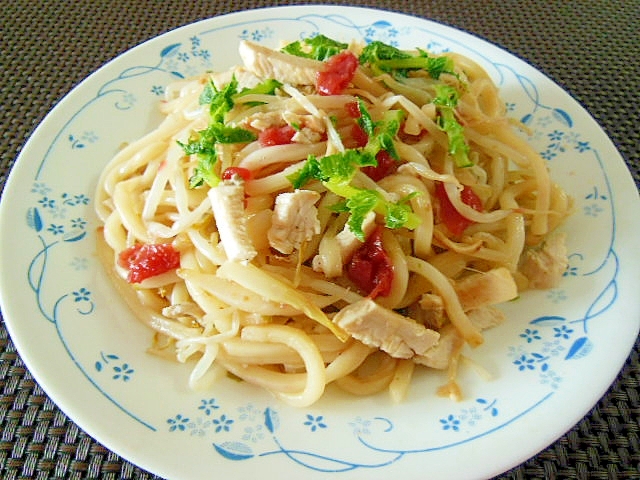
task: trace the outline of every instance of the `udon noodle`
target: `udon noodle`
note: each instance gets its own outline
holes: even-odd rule
[[[189,384],[196,389],[223,372],[263,388],[289,404],[306,407],[319,399],[329,383],[360,396],[388,389],[396,402],[405,396],[416,367],[448,372],[448,380],[439,393],[460,398],[455,371],[469,359],[464,349],[483,343],[483,330],[504,321],[504,314],[494,305],[516,298],[523,290],[555,286],[566,266],[564,235],[554,232],[571,210],[571,199],[550,178],[546,164],[507,117],[497,87],[479,64],[458,54],[433,55],[423,51],[401,51],[383,44],[342,44],[320,37],[275,50],[244,41],[239,47],[243,63],[226,72],[208,73],[168,85],[160,108],[165,120],[152,131],[121,149],[100,175],[95,207],[102,224],[98,237],[99,254],[114,283],[138,317],[156,332],[149,351],[192,364]],[[321,38],[330,48],[319,48]]]

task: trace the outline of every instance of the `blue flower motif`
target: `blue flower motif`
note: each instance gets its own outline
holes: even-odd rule
[[[66,218],[66,208],[62,207],[58,207],[53,209],[52,210],[52,214],[53,218],[59,219],[63,219]]]
[[[579,151],[578,152],[582,153],[591,149],[591,147],[587,141],[578,141],[576,144],[575,149]]]
[[[553,341],[545,342],[542,350],[543,352],[552,356],[557,356],[561,354],[565,349],[562,345],[560,339],[556,338]]]
[[[200,46],[201,42],[200,38],[196,36],[194,36],[190,38],[190,40],[192,47],[196,47]]]
[[[523,354],[512,363],[517,366],[519,371],[531,370],[535,370],[535,358],[530,358]]]
[[[180,52],[177,57],[179,61],[185,62],[186,63],[189,59],[190,57],[188,53],[184,52]]]
[[[185,417],[179,414],[172,418],[168,419],[167,422],[170,426],[168,431],[172,432],[176,430],[185,431],[188,423],[189,423],[189,418]]]
[[[194,436],[196,435],[201,437],[205,435],[207,429],[211,427],[212,422],[209,420],[205,420],[201,417],[198,417],[195,422],[188,423],[188,427],[191,431],[191,435]]]
[[[309,414],[306,415],[307,420],[303,424],[309,426],[311,431],[314,432],[319,428],[326,428],[327,426],[323,421],[324,419],[322,415],[318,416],[315,417]]]
[[[560,289],[553,289],[546,294],[546,297],[552,301],[554,303],[558,303],[567,299],[568,298],[564,290]]]
[[[551,160],[557,156],[557,153],[551,150],[552,149],[548,149],[545,151],[540,153],[541,157],[546,160]]]
[[[83,270],[87,270],[88,266],[88,258],[74,257],[70,264],[70,265],[74,270],[78,271]]]
[[[217,402],[215,398],[212,398],[208,399],[203,399],[201,400],[201,404],[198,408],[198,409],[203,411],[207,416],[211,414],[213,410],[220,408],[217,404]]]
[[[242,435],[242,439],[246,441],[251,441],[252,443],[256,443],[264,437],[263,425],[258,424],[254,427],[245,427],[244,432],[246,432]]]
[[[90,301],[91,292],[87,289],[83,287],[77,291],[71,292],[74,297],[74,301],[77,302],[86,301]]]
[[[350,422],[349,424],[353,429],[354,434],[359,435],[367,435],[371,433],[370,426],[371,428],[371,421],[363,419],[364,418],[357,416],[354,422]]]
[[[79,194],[74,196],[74,201],[76,205],[81,205],[79,204],[88,205],[90,201],[90,198],[83,194]]]
[[[135,95],[131,93],[128,93],[123,96],[124,103],[131,105],[135,104],[137,100]]]
[[[447,418],[439,420],[442,425],[443,430],[446,430],[459,431],[460,427],[460,420],[453,415],[451,413]]]
[[[589,216],[596,217],[602,212],[603,212],[603,208],[596,204],[592,204],[584,207],[584,211],[585,215]]]
[[[224,414],[222,416],[217,419],[213,419],[213,423],[215,426],[215,432],[218,433],[222,431],[226,431],[226,432],[230,431],[231,426],[234,422],[235,421],[229,418]]]
[[[554,337],[558,338],[569,339],[574,330],[570,328],[565,325],[563,325],[559,327],[554,327]]]
[[[84,132],[81,138],[86,141],[90,143],[94,143],[98,140],[98,136],[95,132],[91,131],[88,131]]]
[[[155,85],[151,87],[151,93],[157,96],[161,96],[164,92],[164,88],[162,86],[158,85]]]
[[[512,102],[506,102],[505,105],[507,111],[511,112],[515,110],[516,106],[516,104]]]
[[[261,414],[261,410],[255,406],[251,402],[245,406],[241,406],[237,408],[239,415],[240,420],[247,421],[253,421],[257,416]]]
[[[201,50],[198,52],[198,56],[200,56],[205,63],[211,59],[211,54],[209,50]]]
[[[62,225],[50,224],[50,226],[46,229],[50,232],[54,234],[52,235],[59,235],[64,233],[64,228]]]
[[[563,274],[564,277],[571,276],[577,276],[578,272],[578,268],[574,266],[568,266],[564,273]]]
[[[40,182],[37,182],[33,184],[31,191],[32,193],[36,193],[45,197],[53,190],[44,183]]]
[[[553,132],[548,134],[549,139],[553,141],[558,141],[562,140],[563,136],[564,136],[564,132],[558,130],[554,130]]]
[[[38,203],[44,208],[48,208],[52,209],[55,207],[56,203],[55,199],[51,199],[45,196],[39,200]]]
[[[525,339],[526,339],[527,343],[530,343],[535,340],[540,340],[541,336],[539,335],[539,331],[534,329],[534,330],[528,328],[526,329],[525,329],[524,333],[520,334],[519,336]]]
[[[482,415],[475,406],[468,409],[463,409],[460,414],[459,419],[461,422],[465,422],[472,427],[476,425],[478,421],[482,419]]]
[[[540,383],[544,385],[548,385],[554,390],[558,388],[560,383],[562,379],[557,373],[551,370],[548,370],[541,373],[540,378]]]
[[[125,382],[129,380],[134,371],[127,363],[123,363],[122,366],[117,366],[113,367],[115,374],[112,378],[115,380],[121,379]]]
[[[70,221],[72,228],[83,229],[84,229],[87,224],[87,221],[82,218],[75,218],[77,219],[73,219]]]

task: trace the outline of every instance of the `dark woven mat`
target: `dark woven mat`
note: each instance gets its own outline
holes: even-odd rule
[[[640,187],[640,4],[639,0],[507,1],[435,0],[431,1],[365,0],[347,3],[410,13],[465,30],[497,44],[534,65],[557,82],[586,107],[607,132],[625,158],[635,180]],[[0,190],[22,145],[47,112],[82,79],[106,62],[136,44],[181,25],[219,14],[250,8],[301,3],[282,1],[200,1],[146,0],[79,1],[3,1],[0,10]],[[19,357],[1,321],[0,332],[0,479],[157,479],[101,446],[66,417],[37,385]],[[640,479],[640,345],[638,341],[618,378],[593,410],[564,436],[530,460],[499,477],[506,479]]]

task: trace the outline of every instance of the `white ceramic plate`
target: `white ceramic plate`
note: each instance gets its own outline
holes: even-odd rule
[[[28,141],[6,185],[0,211],[0,282],[3,312],[12,338],[31,372],[50,396],[75,422],[107,447],[149,471],[170,479],[253,478],[259,471],[264,479],[299,478],[476,478],[492,476],[517,465],[554,441],[586,414],[614,380],[631,349],[639,327],[640,264],[636,241],[640,236],[637,191],[619,153],[590,116],[565,92],[529,65],[498,48],[468,34],[418,18],[376,10],[312,6],[248,11],[211,19],[172,31],[125,53],[82,82],[49,115]],[[243,38],[274,46],[282,39],[293,40],[320,33],[340,39],[382,40],[405,48],[458,51],[479,61],[501,87],[511,115],[524,121],[534,131],[532,142],[547,160],[553,176],[576,199],[576,212],[566,225],[571,262],[560,288],[528,294],[506,306],[509,322],[487,333],[485,344],[470,354],[496,377],[490,382],[465,369],[460,376],[466,399],[458,403],[435,396],[435,388],[444,382],[440,375],[420,375],[405,402],[395,406],[385,393],[371,398],[354,398],[331,389],[317,405],[303,409],[289,408],[256,388],[225,379],[210,391],[192,392],[186,386],[188,367],[146,355],[151,333],[135,321],[110,286],[94,255],[96,220],[91,202],[98,174],[120,145],[150,130],[158,121],[157,105],[165,83],[209,69],[225,69],[238,61],[235,45]]]

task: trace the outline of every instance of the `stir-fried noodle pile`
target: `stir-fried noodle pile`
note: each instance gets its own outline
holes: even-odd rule
[[[405,396],[415,368],[446,370],[449,380],[439,392],[459,399],[461,393],[455,380],[465,347],[483,343],[482,330],[501,323],[505,315],[494,305],[516,298],[522,290],[555,286],[567,266],[563,235],[553,232],[571,211],[571,199],[551,180],[543,158],[517,132],[491,79],[478,64],[458,54],[433,55],[421,50],[403,51],[381,43],[346,45],[320,36],[275,50],[244,41],[239,47],[243,64],[223,73],[209,73],[169,85],[160,107],[165,119],[155,130],[123,148],[105,168],[97,186],[96,207],[101,222],[98,251],[117,288],[140,319],[156,331],[150,351],[193,364],[189,382],[195,388],[224,372],[265,388],[290,405],[307,406],[319,399],[330,382],[353,394],[371,394],[388,388],[396,402]]]

